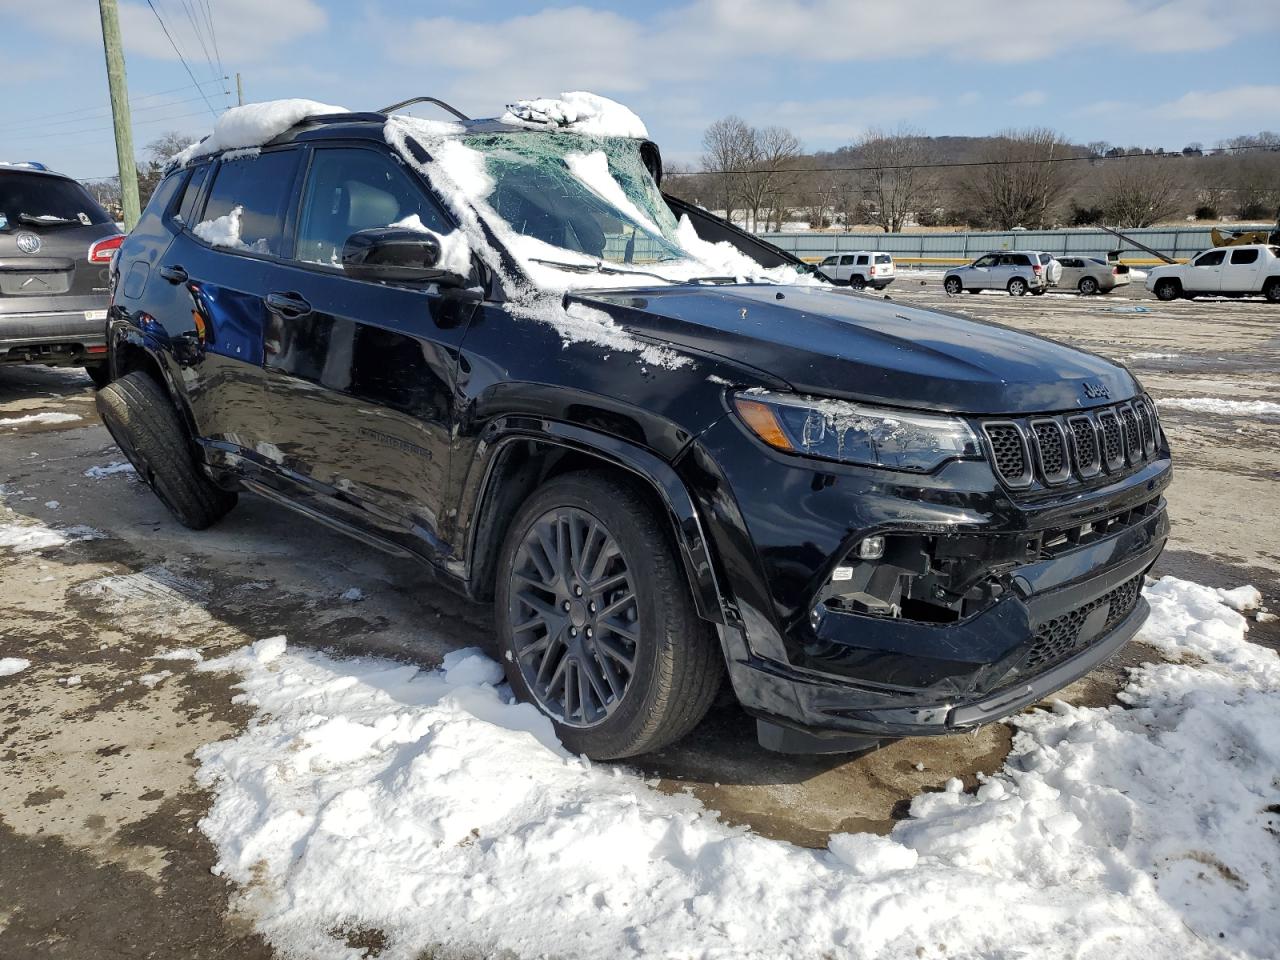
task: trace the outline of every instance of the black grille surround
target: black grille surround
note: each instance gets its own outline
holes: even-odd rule
[[[1038,626],[1031,646],[1026,657],[1016,670],[1022,675],[1043,671],[1081,651],[1093,640],[1105,635],[1135,608],[1145,576],[1139,574],[1100,597]],[[1081,638],[1081,630],[1091,613],[1103,605],[1108,605],[1108,611],[1097,635]]]
[[[1024,492],[1090,482],[1104,476],[1120,476],[1155,458],[1162,445],[1159,423],[1154,403],[1144,395],[1129,401],[1080,412],[982,420],[981,427],[988,455],[1001,482],[1012,490]]]

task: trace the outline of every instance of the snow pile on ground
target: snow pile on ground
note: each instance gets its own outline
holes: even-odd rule
[[[551,125],[571,132],[597,136],[610,136],[647,139],[649,135],[645,125],[635,113],[623,105],[602,96],[582,91],[562,92],[559,98],[541,98],[520,100],[510,105],[500,120],[509,124],[542,128]]]
[[[0,548],[8,548],[17,553],[32,552],[66,545],[67,543],[104,538],[102,532],[87,526],[80,525],[64,528],[52,528],[37,522],[28,524],[8,523],[0,523]]]
[[[1280,403],[1257,400],[1231,400],[1209,397],[1201,398],[1162,398],[1157,401],[1162,408],[1183,410],[1228,416],[1255,415],[1265,415],[1280,416]]]
[[[308,116],[330,115],[350,112],[345,108],[305,99],[284,99],[232,107],[219,116],[211,134],[203,140],[189,146],[174,157],[172,163],[179,167],[194,158],[229,149],[260,147]]]
[[[417,213],[389,225],[393,227],[406,229],[434,236],[440,246],[440,257],[437,268],[464,277],[471,275],[472,267],[470,247],[463,231],[455,230],[447,234],[440,234],[426,227]]]
[[[48,424],[74,421],[82,419],[80,415],[62,412],[39,412],[8,418],[0,418],[0,426],[7,426],[15,428],[25,424]]]
[[[241,904],[271,943],[288,956],[353,957],[334,930],[379,929],[389,938],[383,960],[441,954],[440,946],[477,955],[584,957],[1047,957],[1106,958],[1272,956],[1280,935],[1280,782],[1280,742],[1272,735],[1280,699],[1280,657],[1245,641],[1245,621],[1212,589],[1166,577],[1146,590],[1154,612],[1141,637],[1181,661],[1136,669],[1121,709],[1068,707],[1022,716],[1007,765],[970,796],[953,780],[943,792],[919,796],[892,836],[837,835],[824,852],[804,849],[724,825],[690,797],[662,795],[636,776],[569,755],[534,708],[509,703],[498,665],[474,650],[456,652],[436,672],[379,659],[342,660],[291,648],[276,636],[200,668],[241,672],[241,700],[260,712],[245,734],[198,750],[199,780],[217,795],[202,828],[218,846],[217,872],[242,885]]]
[[[25,658],[8,657],[4,658],[0,658],[0,677],[5,677],[14,675],[30,667],[31,662]]]
[[[113,462],[105,466],[99,465],[91,466],[83,472],[83,476],[93,479],[97,479],[123,473],[131,473],[136,474],[135,468],[129,462]]]

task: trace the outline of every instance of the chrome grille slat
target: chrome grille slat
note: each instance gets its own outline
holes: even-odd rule
[[[981,426],[987,442],[988,454],[999,477],[1006,486],[1020,490],[1090,481],[1104,474],[1119,474],[1130,470],[1155,457],[1160,447],[1160,430],[1154,406],[1148,397],[1142,396],[1130,401],[1108,405],[1086,412],[984,421]]]

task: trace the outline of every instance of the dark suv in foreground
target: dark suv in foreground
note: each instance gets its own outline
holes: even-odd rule
[[[108,291],[108,265],[123,237],[108,214],[80,184],[37,163],[0,164],[0,363],[33,363],[57,366],[84,366],[98,385],[107,381],[105,326]]]
[[[727,679],[767,747],[791,752],[851,752],[891,738],[965,731],[1029,705],[1089,671],[1135,633],[1148,611],[1139,591],[1169,532],[1163,495],[1172,467],[1154,405],[1125,367],[1036,336],[822,284],[782,252],[660,191],[661,159],[652,142],[528,122],[426,122],[377,112],[308,117],[255,150],[192,157],[167,175],[117,257],[109,322],[113,383],[97,395],[104,423],[141,474],[182,523],[198,529],[218,521],[246,490],[398,555],[420,559],[448,585],[496,607],[498,651],[514,692],[549,716],[567,747],[606,759],[654,750],[692,730]]]

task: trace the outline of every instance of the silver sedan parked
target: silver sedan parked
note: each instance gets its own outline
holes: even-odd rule
[[[1060,289],[1076,289],[1083,295],[1103,294],[1108,293],[1116,287],[1130,283],[1129,268],[1121,264],[1112,264],[1098,258],[1065,256],[1056,258],[1062,267],[1062,275],[1058,283]]]

